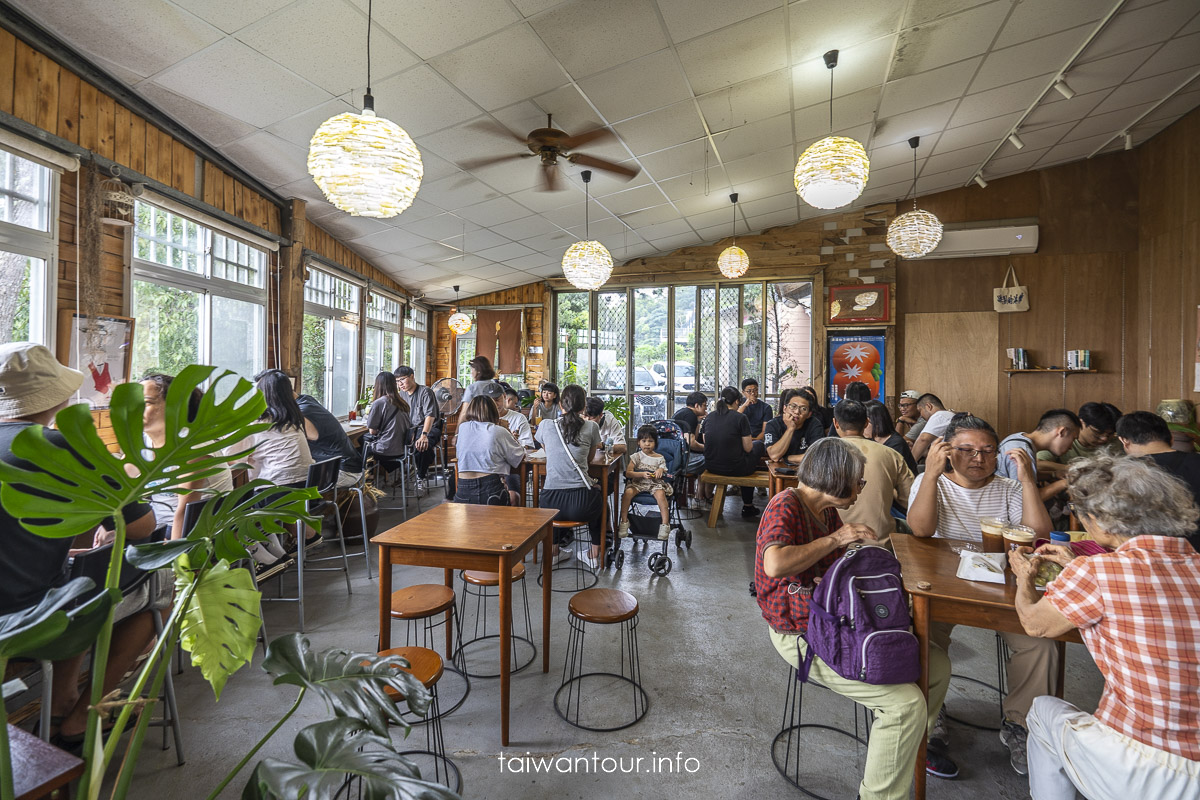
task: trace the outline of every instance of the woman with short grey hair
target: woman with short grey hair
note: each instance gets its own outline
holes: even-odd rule
[[[805,636],[809,620],[809,602],[815,585],[852,544],[876,542],[877,536],[867,525],[843,524],[837,512],[853,506],[864,484],[865,457],[857,447],[839,438],[822,438],[808,449],[797,473],[798,487],[775,494],[763,512],[756,541],[755,584],[757,597],[774,648],[789,665],[796,669],[808,654]],[[842,677],[817,657],[812,659],[810,675],[824,686],[871,708],[875,712],[864,773],[859,789],[860,797],[876,800],[908,800],[917,751],[945,696],[951,670],[944,650],[931,645],[929,657],[929,701],[915,683],[874,685]],[[931,754],[935,768],[944,769]]]
[[[1105,679],[1105,689],[1094,715],[1050,695],[1036,698],[1027,717],[1030,791],[1034,800],[1072,800],[1078,795],[1104,800],[1132,797],[1191,797],[1200,783],[1200,582],[1200,556],[1183,536],[1192,531],[1200,512],[1186,485],[1154,464],[1135,458],[1096,457],[1073,462],[1068,472],[1068,493],[1078,519],[1093,540],[1113,551],[1080,558],[1067,546],[1053,545],[1015,550],[1008,556],[1017,580],[1016,611],[1029,635],[1054,639],[1077,629]],[[1043,573],[1047,560],[1064,567],[1055,578]],[[1050,578],[1041,594],[1034,583],[1040,572]]]

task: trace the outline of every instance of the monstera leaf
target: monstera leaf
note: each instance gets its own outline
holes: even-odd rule
[[[9,659],[16,656],[28,655],[50,644],[66,631],[70,620],[66,609],[94,588],[95,584],[90,578],[77,578],[60,587],[51,588],[36,606],[0,616],[0,659]]]
[[[294,751],[301,764],[294,764],[267,758],[257,766],[242,793],[243,800],[282,800],[294,798],[339,798],[347,782],[353,780],[360,782],[362,800],[457,800],[458,796],[443,786],[421,780],[414,766],[394,750],[388,737],[374,733],[359,719],[337,718],[303,728],[294,739]]]
[[[254,650],[261,622],[259,611],[261,595],[256,589],[253,575],[246,569],[230,569],[228,562],[220,561],[206,570],[194,572],[189,568],[189,558],[185,555],[175,562],[177,602],[182,602],[190,590],[194,592],[182,618],[181,640],[183,648],[191,653],[191,660],[212,686],[218,701],[227,678],[249,661]]]
[[[299,634],[291,634],[272,640],[262,664],[263,669],[274,676],[276,685],[290,684],[309,690],[319,695],[336,716],[357,718],[376,734],[386,737],[389,723],[407,726],[396,707],[396,702],[384,691],[389,686],[405,697],[410,711],[423,717],[430,702],[429,692],[410,673],[400,670],[410,665],[400,657],[382,657],[375,654],[354,653],[339,649],[329,649],[314,653],[307,638]]]
[[[41,426],[31,426],[14,437],[10,452],[40,469],[28,470],[0,462],[0,503],[28,530],[46,537],[65,538],[89,531],[127,505],[145,497],[153,491],[171,491],[192,480],[210,476],[245,454],[223,455],[221,451],[241,441],[245,436],[265,429],[265,424],[254,425],[265,409],[265,401],[247,380],[238,378],[226,398],[218,401],[212,388],[205,392],[195,419],[187,420],[190,393],[211,376],[216,368],[194,365],[185,368],[173,381],[165,401],[167,439],[161,448],[146,449],[143,439],[144,400],[140,383],[120,384],[114,389],[109,415],[122,454],[111,453],[99,437],[87,405],[70,406],[57,414],[55,422],[68,447],[49,443]],[[226,371],[218,379],[224,389],[235,375]]]

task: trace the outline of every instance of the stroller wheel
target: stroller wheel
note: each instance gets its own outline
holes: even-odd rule
[[[690,530],[683,531],[686,535],[686,545],[688,550],[690,550],[692,545],[693,535]]]
[[[625,558],[625,552],[621,550],[617,552],[616,559],[616,567],[619,571],[623,566]]]
[[[656,575],[660,577],[664,577],[670,573],[672,566],[670,558],[660,553],[655,553],[650,558],[648,564],[651,571]]]

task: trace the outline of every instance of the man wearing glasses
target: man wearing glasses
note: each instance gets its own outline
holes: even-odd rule
[[[1068,452],[1081,432],[1080,419],[1069,410],[1060,408],[1047,411],[1042,415],[1036,428],[1028,433],[1013,433],[1000,442],[999,449],[1001,456],[997,462],[995,474],[1014,479],[1018,478],[1016,466],[1006,455],[1014,449],[1023,449],[1033,462],[1038,464],[1040,473],[1045,477],[1056,478],[1040,488],[1039,492],[1044,503],[1067,489],[1065,473],[1055,475],[1044,468],[1049,462],[1035,460],[1037,453],[1046,452],[1057,458]]]
[[[899,417],[895,420],[894,425],[896,431],[907,440],[910,445],[915,441],[925,426],[926,422],[917,409],[917,403],[922,393],[914,390],[907,390],[902,392],[898,400]]]
[[[807,449],[818,440],[826,435],[819,419],[812,412],[810,401],[796,390],[787,388],[781,397],[781,416],[770,419],[763,427],[763,439],[769,461],[780,461],[799,462]]]
[[[1054,474],[1065,476],[1067,465],[1072,461],[1097,455],[1119,456],[1125,454],[1115,435],[1117,421],[1121,415],[1120,411],[1112,404],[1100,402],[1089,402],[1081,406],[1078,413],[1080,424],[1079,435],[1069,448],[1062,453],[1055,453],[1045,448],[1039,449],[1037,456],[1039,463],[1039,473],[1045,474],[1049,471]]]

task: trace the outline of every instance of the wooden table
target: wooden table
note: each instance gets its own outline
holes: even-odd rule
[[[931,622],[958,624],[1010,633],[1025,633],[1015,610],[1016,585],[1011,571],[1006,571],[1006,584],[966,581],[955,576],[961,558],[952,549],[955,540],[896,534],[889,538],[902,569],[904,588],[912,596],[914,630],[919,642],[921,671],[919,686],[928,698],[929,631]],[[915,799],[925,799],[925,737],[922,736],[915,769]],[[1061,697],[1065,669],[1064,642],[1083,642],[1076,630],[1059,638],[1059,673],[1057,679],[1057,693]]]
[[[780,492],[787,488],[792,488],[798,485],[798,479],[794,471],[798,465],[793,463],[776,461],[769,461],[767,466],[770,477],[769,497],[773,497]],[[790,475],[780,474],[776,471],[780,468],[791,468],[794,472]]]
[[[460,569],[495,571],[506,577],[541,540],[542,546],[543,672],[549,672],[550,637],[552,520],[556,511],[527,508],[444,503],[372,538],[380,551],[379,609],[379,651],[391,648],[391,625],[392,565],[403,564],[443,568],[445,586],[453,589],[453,570]],[[512,582],[502,578],[499,582],[500,627],[501,745],[509,745],[509,702],[512,602]],[[448,655],[452,647],[452,626],[447,612],[446,630]]]
[[[351,422],[347,421],[341,423],[342,428],[347,435],[354,447],[358,448],[362,437],[368,430],[367,426],[360,422]]]
[[[615,490],[619,482],[618,475],[623,455],[606,456],[602,451],[589,464],[588,475],[599,480],[603,498],[601,522],[601,558],[606,553],[607,535],[610,517],[609,510],[609,495],[612,494],[611,518],[616,519],[619,514]],[[540,507],[540,486],[546,470],[546,458],[527,458],[525,463],[529,465],[532,475],[532,495],[534,507]]]
[[[18,727],[9,724],[7,728],[10,746],[15,796],[18,800],[37,800],[45,797],[82,775],[85,765],[83,760],[52,745]]]

